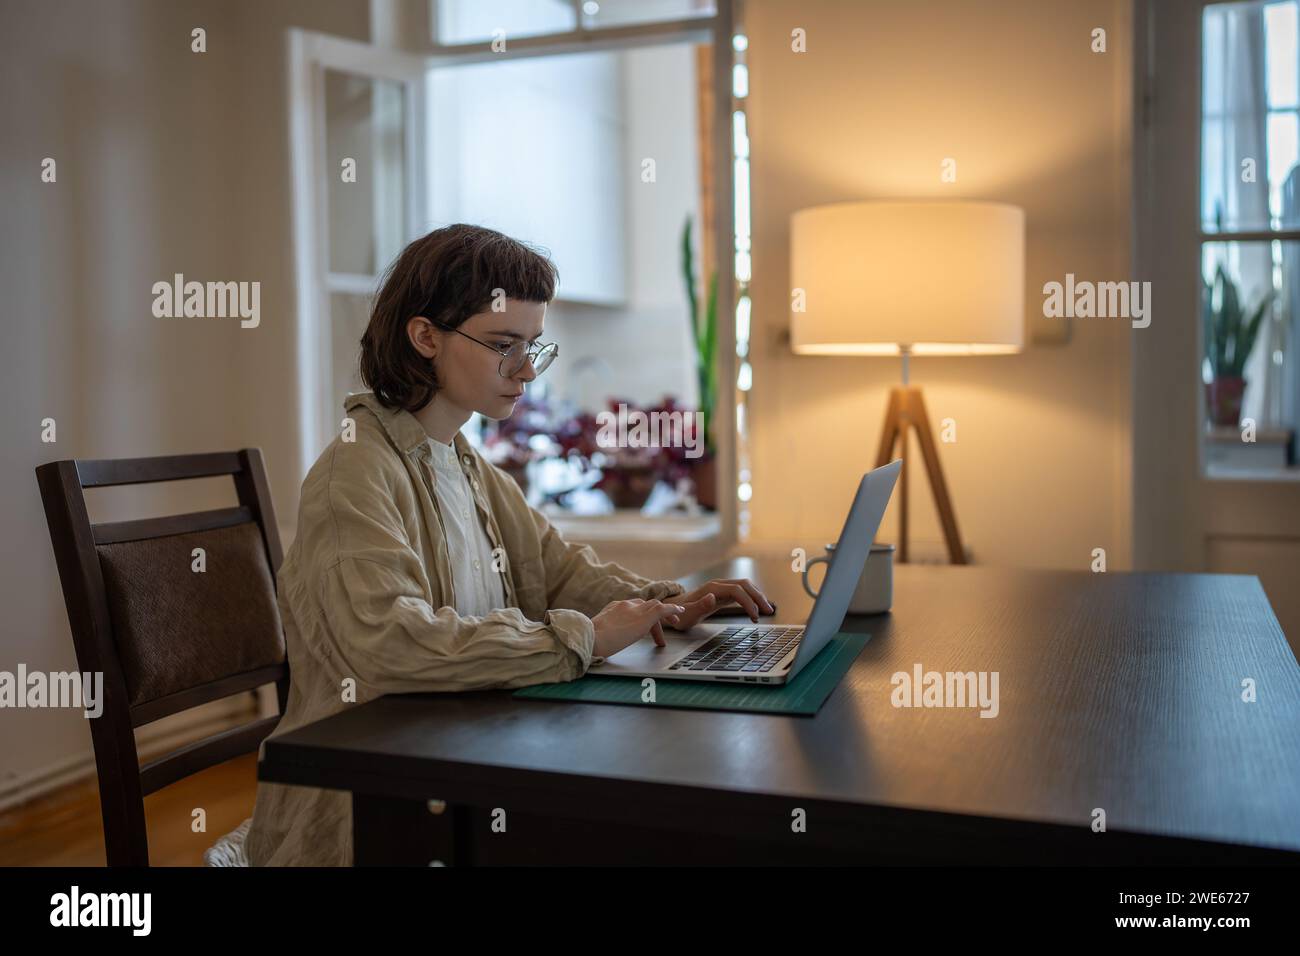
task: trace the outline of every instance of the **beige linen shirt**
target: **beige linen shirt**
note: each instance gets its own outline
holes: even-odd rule
[[[355,441],[333,440],[303,481],[296,534],[277,577],[277,599],[285,633],[291,680],[286,710],[271,738],[389,693],[511,688],[579,678],[591,663],[594,632],[591,618],[612,600],[670,598],[685,591],[676,581],[647,579],[614,562],[601,563],[591,547],[566,542],[543,514],[530,506],[513,478],[481,457],[459,432],[453,441],[487,540],[504,553],[503,585],[507,606],[476,617],[459,615],[448,536],[435,489],[439,478],[423,426],[409,411],[385,408],[371,392],[349,394],[343,405],[355,422]],[[251,865],[350,865],[352,861],[350,792],[261,782],[245,847]],[[346,696],[354,683],[355,704]]]

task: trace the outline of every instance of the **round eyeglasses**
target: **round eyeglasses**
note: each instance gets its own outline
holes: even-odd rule
[[[511,378],[523,368],[526,359],[531,361],[535,376],[540,375],[551,365],[558,353],[558,347],[556,343],[530,345],[522,340],[516,341],[507,348],[503,349],[469,335],[458,328],[441,325],[436,326],[459,334],[503,356],[497,369],[503,378]]]

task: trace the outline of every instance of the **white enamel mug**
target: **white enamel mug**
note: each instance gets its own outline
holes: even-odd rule
[[[892,605],[892,574],[895,545],[889,544],[873,543],[853,595],[848,612],[852,614],[873,614],[888,611]],[[808,561],[802,573],[802,581],[805,591],[814,599],[818,594],[809,586],[808,575],[812,567],[819,563],[828,563],[835,547],[835,543],[825,544],[826,554]]]

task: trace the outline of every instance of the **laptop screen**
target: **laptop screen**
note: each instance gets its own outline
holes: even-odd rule
[[[832,552],[826,573],[790,671],[791,678],[828,643],[841,628],[901,468],[901,458],[867,473],[860,482],[840,536]]]

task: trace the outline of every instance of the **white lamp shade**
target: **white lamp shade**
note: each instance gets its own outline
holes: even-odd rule
[[[797,354],[846,355],[897,355],[905,345],[915,355],[1013,354],[1024,346],[1024,211],[1003,203],[964,201],[854,201],[814,207],[795,212],[791,221],[791,346]]]

